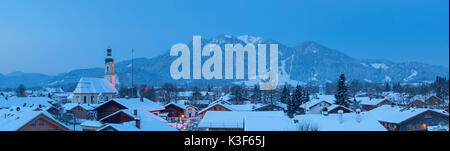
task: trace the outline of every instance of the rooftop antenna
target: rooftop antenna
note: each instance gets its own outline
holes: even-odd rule
[[[134,49],[132,47],[131,53],[132,57],[131,62],[131,87],[134,88],[134,71],[133,70],[134,66],[133,62],[134,58],[133,53],[134,53]]]

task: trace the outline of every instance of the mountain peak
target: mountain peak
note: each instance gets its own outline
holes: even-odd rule
[[[26,74],[25,73],[21,71],[16,71],[14,72],[8,73],[7,76],[18,76]]]

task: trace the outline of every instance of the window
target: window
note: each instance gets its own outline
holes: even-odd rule
[[[38,120],[39,125],[44,125],[44,121],[41,119]]]
[[[107,72],[109,72],[109,66],[107,66]]]
[[[36,121],[32,121],[31,126],[36,126]]]
[[[76,102],[80,102],[80,97],[78,96],[76,96]]]
[[[87,102],[87,97],[85,95],[83,98],[83,103],[86,104]]]
[[[91,104],[94,104],[94,96],[91,96]]]
[[[424,123],[423,124],[422,123],[420,127],[422,128],[420,129],[427,129],[427,125],[428,124]]]

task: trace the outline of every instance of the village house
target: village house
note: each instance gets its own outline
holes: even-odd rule
[[[140,118],[136,118],[135,120],[118,124],[115,124],[109,123],[98,129],[97,131],[178,131],[177,129],[170,126],[162,119],[154,115],[150,115],[150,117],[146,117],[141,119]]]
[[[182,119],[186,118],[185,111],[186,113],[186,106],[184,105],[171,102],[171,103],[166,104],[164,107],[165,108],[162,112],[161,110],[162,115],[163,113],[167,114],[167,120],[172,121],[180,121]]]
[[[349,113],[353,112],[353,110],[349,108],[339,105],[334,104],[332,105],[325,108],[327,108],[327,112],[330,114],[337,114],[339,110],[341,110],[345,113]]]
[[[70,103],[72,102],[73,98],[71,99],[70,100],[69,96],[73,95],[72,92],[65,92],[61,93],[55,93],[50,97],[53,99],[57,102],[61,104]]]
[[[208,111],[198,125],[198,129],[202,131],[258,131],[262,130],[271,131],[276,131],[293,130],[293,125],[292,120],[285,116],[282,111],[262,111],[258,112],[232,111],[227,112],[217,111]],[[264,125],[260,123],[265,122]]]
[[[414,101],[409,102],[407,106],[410,107],[421,108],[425,108],[426,106],[425,102],[421,100],[417,99],[412,100]]]
[[[2,115],[0,118],[0,131],[68,131],[69,129],[68,127],[54,118],[53,118],[51,114],[44,110],[36,106],[32,107],[27,107],[14,106],[4,109],[0,109],[0,115]]]
[[[295,131],[387,131],[372,115],[362,112],[361,113],[359,109],[355,112],[349,113],[345,113],[340,109],[337,114],[309,114],[299,115],[294,117]]]
[[[12,106],[26,106],[31,107],[40,105],[43,107],[51,107],[55,102],[56,101],[52,99],[47,97],[8,97],[6,98],[0,98],[0,109],[4,108],[8,108]]]
[[[91,106],[86,104],[72,103],[67,103],[62,106],[62,107],[66,112],[67,113],[71,113],[77,118],[83,119],[87,119],[88,117],[88,112],[92,111],[95,106]]]
[[[377,99],[370,97],[358,97],[354,98],[359,102],[363,111],[369,111],[380,106],[387,104],[392,104],[390,103],[392,102],[387,99],[381,98],[383,99]]]
[[[384,105],[367,112],[372,115],[387,129],[391,131],[426,131],[429,126],[444,125],[448,126],[449,122],[449,117],[448,113],[442,110],[432,109],[417,108],[409,107],[403,107],[391,105]]]
[[[201,117],[202,119],[205,116],[206,112],[211,111],[233,111],[233,109],[229,104],[223,103],[216,103],[212,104],[205,108],[199,111],[198,113]]]
[[[445,102],[441,99],[435,96],[430,96],[429,98],[425,100],[425,103],[428,108],[436,108],[434,109],[445,107]]]
[[[268,104],[265,104],[258,107],[253,110],[254,111],[282,111],[286,112],[287,110],[287,105],[282,103],[272,103]]]
[[[313,98],[309,101],[302,104],[301,107],[302,108],[306,110],[306,113],[311,114],[320,114],[323,109],[332,105],[335,103],[334,100],[334,96],[332,95],[321,95],[314,98]]]
[[[187,105],[185,110],[185,114],[186,118],[192,118],[197,117],[197,114],[198,108],[192,105]]]
[[[93,109],[93,110],[97,112],[97,119],[99,120],[103,119],[104,121],[106,116],[109,116],[109,118],[116,118],[123,119],[125,120],[117,120],[119,121],[127,121],[134,115],[136,111],[142,114],[150,113],[155,115],[159,115],[160,111],[163,111],[165,108],[157,103],[142,97],[140,98],[117,98],[104,103],[100,105]]]

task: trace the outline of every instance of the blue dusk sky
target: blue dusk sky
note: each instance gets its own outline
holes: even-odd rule
[[[119,61],[131,58],[130,51],[134,47],[136,57],[153,57],[163,53],[176,43],[188,43],[194,34],[209,38],[222,34],[261,36],[276,40],[288,46],[294,46],[304,41],[314,41],[347,54],[352,57],[363,59],[387,59],[395,62],[414,61],[448,67],[449,59],[449,0],[443,0],[289,0],[255,1],[233,0],[197,0],[193,1],[179,0],[145,0],[139,1],[129,0],[125,1],[107,0],[32,0],[10,1],[0,1],[0,73],[5,74],[16,71],[31,73],[55,74],[81,68],[102,67],[107,46],[113,48],[113,56]]]

